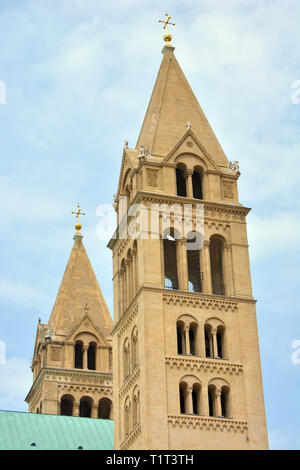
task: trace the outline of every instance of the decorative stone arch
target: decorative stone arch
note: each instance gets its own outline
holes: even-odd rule
[[[103,397],[99,400],[98,405],[98,418],[101,419],[113,419],[113,404],[111,399],[107,397]]]
[[[140,420],[140,393],[139,388],[140,387],[136,386],[133,391],[132,396],[132,426],[134,427]]]
[[[228,357],[228,353],[226,333],[227,329],[225,323],[217,317],[210,317],[205,321],[204,326],[205,341],[206,357],[217,358],[223,359]]]
[[[177,334],[177,354],[196,355],[200,355],[199,338],[199,324],[197,319],[193,316],[189,314],[183,314],[178,317],[176,322]]]
[[[177,196],[184,197],[188,196],[187,195],[187,167],[185,163],[179,162],[175,165],[176,189],[176,192]]]
[[[232,418],[232,405],[231,400],[230,385],[228,381],[221,377],[217,377],[210,380],[208,384],[209,413],[211,416],[227,418]]]
[[[136,325],[135,325],[132,330],[131,335],[131,344],[130,348],[131,356],[131,368],[132,370],[137,366],[138,362],[138,330]]]
[[[180,414],[194,414],[198,415],[201,414],[203,407],[203,402],[202,398],[204,393],[201,394],[202,384],[199,378],[193,375],[186,375],[180,379],[179,384],[179,398]]]
[[[82,397],[81,396],[79,403],[79,416],[82,417],[86,417],[90,418],[92,417],[92,413],[94,402],[94,401],[90,396],[86,395]]]
[[[69,416],[73,416],[74,404],[75,400],[72,394],[65,394],[61,397],[59,405],[59,413],[60,415]]]

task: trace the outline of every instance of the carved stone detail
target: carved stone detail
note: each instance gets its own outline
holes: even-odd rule
[[[173,293],[171,294],[163,294],[163,300],[169,305],[175,305],[182,306],[187,305],[196,308],[202,308],[206,310],[208,309],[221,311],[227,311],[231,310],[232,312],[238,309],[238,303],[233,301],[213,299],[195,296],[191,295],[192,294],[187,295],[179,294],[177,295]]]
[[[191,428],[196,429],[200,429],[216,431],[238,432],[242,433],[247,432],[248,428],[248,423],[245,421],[240,421],[231,419],[221,418],[208,417],[204,416],[182,415],[169,415],[168,420],[169,424],[175,427],[190,429]]]
[[[146,171],[147,184],[152,187],[158,187],[158,170],[149,168],[147,168]]]
[[[223,374],[238,375],[243,372],[243,365],[235,363],[231,363],[227,361],[217,360],[211,360],[204,358],[195,357],[191,357],[167,356],[165,359],[165,364],[172,368],[182,369],[187,370],[210,372],[214,372]]]

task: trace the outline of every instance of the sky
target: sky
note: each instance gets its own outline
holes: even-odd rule
[[[252,209],[247,218],[253,290],[257,305],[257,316],[269,441],[271,449],[299,449],[300,379],[299,254],[300,61],[299,26],[300,4],[297,0],[174,0],[164,3],[159,0],[114,0],[112,5],[102,0],[0,0],[0,184],[1,212],[0,315],[0,409],[28,411],[24,399],[32,383],[30,367],[38,319],[47,324],[73,243],[75,217],[71,215],[78,202],[87,214],[82,221],[85,246],[105,298],[112,314],[112,269],[111,252],[106,246],[111,234],[104,226],[103,213],[112,218],[111,206],[117,187],[124,141],[128,139],[130,148],[135,146],[162,57],[162,28],[158,21],[168,11],[177,24],[172,30],[176,56],[229,161],[238,160],[240,165],[239,196],[241,202]]]

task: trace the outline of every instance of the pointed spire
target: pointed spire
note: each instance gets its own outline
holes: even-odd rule
[[[112,329],[112,320],[106,303],[91,265],[82,241],[83,236],[79,233],[74,234],[74,244],[68,262],[50,318],[48,325],[58,334],[66,335],[72,331],[87,312],[93,322],[100,330],[104,337],[108,337]]]
[[[166,156],[183,136],[186,131],[186,123],[189,122],[193,124],[192,131],[218,165],[227,166],[228,161],[206,117],[199,104],[174,55],[174,47],[166,45],[163,49],[163,58],[154,87],[138,140],[136,148],[139,152],[141,145],[149,149],[152,155]]]

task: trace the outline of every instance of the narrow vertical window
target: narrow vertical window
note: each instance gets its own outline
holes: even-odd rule
[[[177,195],[179,196],[186,197],[187,195],[186,184],[186,180],[185,167],[180,165],[176,169],[176,177]]]

